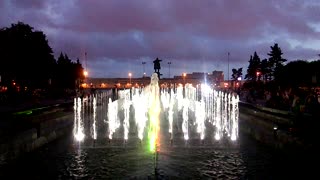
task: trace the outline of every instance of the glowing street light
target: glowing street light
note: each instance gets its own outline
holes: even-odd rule
[[[261,74],[258,70],[258,72],[256,72],[257,76],[259,76]]]
[[[130,80],[130,84],[131,86],[131,81],[132,73],[128,73],[128,75]]]
[[[146,74],[145,70],[145,66],[146,62],[142,62],[143,68],[143,76],[144,78]]]
[[[184,73],[182,74],[184,83],[185,84],[186,73]]]
[[[261,72],[257,71],[256,74],[258,80],[260,81]]]
[[[85,70],[83,73],[86,78],[88,76],[88,72]]]
[[[168,61],[169,69],[169,79],[171,74],[170,73],[170,65],[173,63],[169,62]]]
[[[183,80],[183,97],[185,97],[185,83],[186,73],[184,73],[182,74]]]

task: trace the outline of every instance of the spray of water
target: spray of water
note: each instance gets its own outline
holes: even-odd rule
[[[120,121],[118,117],[118,102],[116,101],[112,101],[110,97],[109,99],[108,108],[108,118],[109,132],[109,136],[108,136],[111,141],[112,137],[112,136],[115,131],[120,127]]]
[[[74,127],[74,136],[77,141],[83,141],[83,140],[85,136],[83,131],[84,131],[82,119],[81,114],[81,99],[79,98],[75,98],[74,103],[75,116]]]
[[[134,88],[130,90],[122,90],[118,91],[119,95],[119,99],[112,101],[111,94],[103,94],[99,101],[100,103],[108,99],[107,108],[106,113],[101,113],[102,118],[106,120],[108,127],[108,137],[111,141],[115,132],[122,126],[124,131],[123,137],[124,141],[129,139],[129,131],[135,128],[130,128],[130,121],[134,121],[136,126],[137,134],[138,138],[142,141],[147,136],[150,151],[155,151],[160,145],[159,133],[160,131],[160,114],[163,114],[161,121],[168,121],[168,132],[172,140],[174,133],[183,133],[183,140],[189,140],[191,131],[194,129],[198,133],[201,140],[210,137],[205,134],[207,125],[211,125],[215,127],[214,136],[215,140],[220,140],[225,134],[233,141],[237,140],[238,136],[238,120],[239,112],[238,105],[239,99],[238,95],[232,93],[219,91],[213,89],[205,84],[195,87],[190,84],[180,85],[175,89],[170,88],[159,90],[157,73],[151,77],[151,84],[143,88]],[[98,126],[97,111],[97,96],[90,96],[82,100],[79,98],[74,99],[74,136],[76,140],[81,141],[85,138],[83,122],[87,114],[93,113],[93,123],[91,124],[93,131],[93,139],[96,139],[98,134],[97,130]],[[134,110],[134,116],[131,116],[130,110]]]
[[[93,101],[93,122],[92,127],[93,125],[93,139],[95,140],[97,139],[97,135],[96,122],[97,108],[97,100],[96,96],[94,96]]]
[[[146,89],[149,93],[148,92],[149,96],[148,98],[149,100],[149,109],[148,113],[149,113],[150,122],[148,134],[149,142],[149,150],[153,152],[156,150],[157,146],[161,145],[160,144],[159,137],[159,132],[160,128],[159,124],[160,106],[159,86],[158,85],[158,78],[156,73],[154,73],[151,78],[151,82],[150,84]]]

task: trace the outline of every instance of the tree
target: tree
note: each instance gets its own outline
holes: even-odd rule
[[[312,84],[315,86],[319,86],[320,84],[320,60],[315,60],[317,61],[313,61],[309,63],[310,65],[309,64],[310,69],[308,70],[311,70],[312,80]]]
[[[232,71],[232,75],[233,85],[234,87],[234,82],[236,82],[236,86],[238,86],[239,77],[240,79],[242,76],[242,68],[237,69],[233,68]]]
[[[2,28],[0,31],[0,43],[1,55],[0,64],[1,68],[0,70],[0,74],[3,74],[3,78],[5,85],[10,87],[11,82],[14,81],[20,88],[20,90],[28,89],[43,88],[48,86],[48,81],[53,75],[53,68],[55,64],[55,60],[52,54],[52,50],[48,43],[48,42],[44,33],[40,31],[35,31],[30,25],[19,22],[17,24],[13,24],[8,28]]]
[[[271,69],[269,61],[267,59],[263,59],[260,64],[260,70],[262,75],[262,79],[264,82],[269,80]]]
[[[246,79],[250,81],[255,81],[261,76],[257,75],[257,72],[260,72],[260,58],[257,54],[255,51],[253,56],[250,56],[249,64],[245,78]]]
[[[242,77],[242,68],[238,68],[240,69],[232,69],[232,78],[234,81],[238,81],[238,78]]]
[[[34,89],[47,89],[48,95],[54,95],[50,92],[57,92],[49,90],[57,90],[56,86],[62,90],[66,88],[70,88],[74,89],[84,78],[82,64],[81,66],[80,61],[74,62],[65,54],[61,53],[57,61],[55,59],[51,48],[48,43],[46,36],[42,31],[35,30],[30,25],[19,22],[16,24],[12,24],[11,27],[7,27],[0,29],[0,66],[1,86],[4,86],[8,88],[8,95],[12,92],[23,91],[23,95],[28,95],[22,97],[30,97]],[[17,97],[13,93],[11,97]]]
[[[297,61],[292,61],[283,67],[281,72],[279,72],[277,81],[283,86],[290,87],[298,88],[299,87],[309,87],[313,85],[316,85],[317,82],[313,82],[314,77],[315,75],[315,79],[317,79],[316,75],[319,73],[320,65],[320,61],[315,61],[309,62],[305,60],[295,60]]]
[[[74,86],[77,85],[79,85],[80,81],[84,78],[82,64],[81,66],[80,61],[78,58],[76,62],[74,62],[70,59],[69,58],[67,54],[63,54],[61,51],[59,58],[58,56],[57,64],[57,68],[56,81],[57,85],[61,88],[78,88]]]
[[[281,48],[277,45],[279,44],[275,43],[274,46],[270,46],[271,50],[268,54],[270,57],[269,56],[270,70],[270,79],[276,79],[279,73],[283,67],[283,63],[287,61],[286,59],[282,58],[283,52],[282,54]]]

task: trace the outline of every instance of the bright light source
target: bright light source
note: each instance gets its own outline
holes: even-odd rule
[[[128,73],[128,76],[131,77],[132,75],[132,73]]]
[[[88,72],[86,71],[83,72],[83,73],[86,78],[88,76]]]
[[[241,81],[241,77],[238,77],[237,80],[240,81]]]

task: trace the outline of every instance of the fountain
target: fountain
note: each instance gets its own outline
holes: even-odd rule
[[[179,85],[175,88],[159,88],[157,75],[155,72],[151,78],[151,84],[143,88],[135,88],[117,91],[119,99],[112,100],[115,95],[110,91],[100,93],[81,98],[74,98],[74,138],[80,143],[92,140],[102,142],[114,142],[121,141],[127,144],[130,140],[132,143],[141,142],[146,142],[149,146],[150,151],[154,151],[163,146],[168,145],[167,141],[172,145],[178,145],[182,143],[200,146],[206,140],[207,144],[213,144],[218,143],[223,140],[227,140],[231,142],[236,142],[238,135],[238,117],[239,113],[238,106],[239,96],[233,93],[218,91],[205,84],[195,87],[190,84]]]

